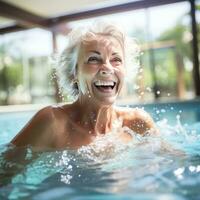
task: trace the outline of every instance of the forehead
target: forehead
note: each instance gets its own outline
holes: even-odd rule
[[[102,51],[106,53],[108,52],[112,53],[114,52],[118,53],[123,54],[123,48],[121,43],[115,38],[111,36],[96,36],[96,37],[83,41],[81,45],[81,50],[85,52],[85,53],[96,50],[101,52]]]

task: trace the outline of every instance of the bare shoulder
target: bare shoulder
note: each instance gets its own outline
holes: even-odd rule
[[[118,113],[120,118],[121,117],[123,120],[123,124],[124,126],[128,126],[130,128],[134,131],[140,134],[143,134],[150,130],[155,130],[156,133],[157,131],[154,121],[149,113],[148,114],[145,110],[138,108],[118,108]]]
[[[52,120],[54,116],[55,108],[52,106],[48,106],[46,107],[45,107],[40,110],[34,115],[32,119],[35,120],[41,120],[41,119],[44,121],[42,122]]]
[[[34,146],[40,146],[40,144],[44,145],[45,146],[50,144],[51,142],[54,125],[56,117],[56,113],[57,113],[59,109],[55,107],[51,106],[48,106],[38,111],[32,118],[25,126],[14,138],[11,142],[12,143],[17,146],[25,146],[29,145]],[[46,140],[47,136],[48,134],[48,140]]]

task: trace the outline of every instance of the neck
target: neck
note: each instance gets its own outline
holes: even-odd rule
[[[80,125],[86,130],[88,130],[88,132],[95,135],[100,134],[104,134],[111,131],[112,127],[112,124],[116,117],[116,114],[112,106],[112,105],[107,106],[103,105],[99,106],[95,105],[87,101],[85,104],[82,100],[78,99],[74,104],[78,111],[78,115],[77,116],[78,120],[77,120]]]

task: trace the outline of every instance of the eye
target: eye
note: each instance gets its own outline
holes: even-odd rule
[[[116,64],[114,65],[118,65],[122,64],[122,59],[118,57],[113,57],[115,58],[112,58],[110,62]]]
[[[88,58],[87,63],[90,64],[95,64],[102,63],[102,59],[98,57],[94,56],[92,56]]]

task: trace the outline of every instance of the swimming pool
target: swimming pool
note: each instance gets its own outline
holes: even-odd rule
[[[1,155],[0,160],[0,199],[66,200],[89,200],[91,199],[98,200],[102,199],[107,200],[123,199],[127,200],[131,199],[142,200],[168,200],[200,199],[200,100],[189,101],[176,103],[162,103],[143,105],[144,109],[151,113],[153,117],[156,121],[161,133],[161,137],[156,137],[148,136],[142,137],[135,135],[134,141],[130,144],[126,145],[116,142],[111,144],[108,137],[102,137],[97,139],[96,146],[83,147],[77,151],[71,150],[40,152],[33,152],[31,148],[20,149],[19,153],[16,158],[7,164]],[[32,116],[36,112],[26,112],[4,113],[0,114],[0,152],[3,152],[7,146],[5,145],[24,125]],[[13,174],[15,174],[10,183],[5,175]],[[26,164],[20,160],[20,153],[26,162]]]

